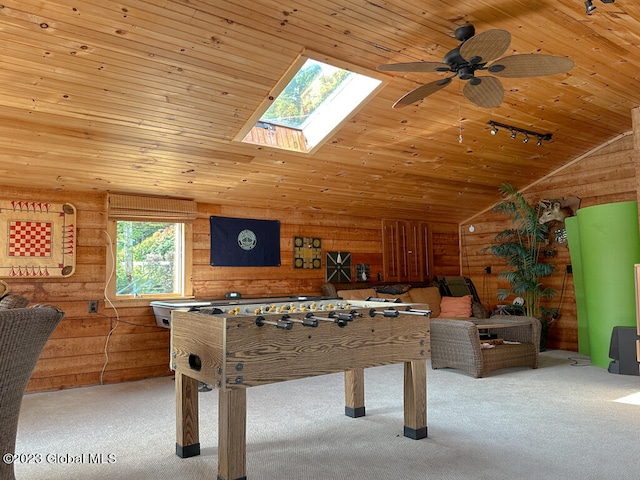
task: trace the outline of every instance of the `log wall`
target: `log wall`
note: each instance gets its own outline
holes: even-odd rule
[[[152,310],[150,306],[117,308],[118,323],[113,309],[105,307],[104,292],[106,277],[107,240],[105,232],[107,225],[106,195],[100,194],[71,193],[52,190],[33,190],[2,186],[0,198],[73,203],[77,210],[77,253],[75,274],[67,278],[47,279],[5,279],[14,293],[24,294],[34,303],[50,303],[65,311],[65,317],[45,347],[28,386],[28,392],[53,390],[104,383],[114,383],[170,374],[169,365],[169,329],[156,327]],[[320,295],[325,273],[324,267],[318,270],[293,268],[293,236],[321,237],[323,254],[327,251],[352,252],[352,264],[369,263],[373,280],[383,273],[381,218],[340,215],[309,214],[249,207],[244,208],[205,204],[198,204],[198,217],[194,224],[193,278],[194,296],[202,298],[219,298],[229,291],[239,291],[246,297],[272,296],[296,294]],[[211,215],[281,220],[281,267],[239,268],[210,267],[209,262],[209,219]],[[434,224],[430,226],[434,261],[431,269],[432,275],[458,275],[459,269],[458,225],[453,224]],[[88,314],[88,300],[99,301],[98,314]]]
[[[601,204],[637,200],[637,185],[635,168],[633,135],[623,135],[569,165],[523,191],[530,203],[543,199],[576,196],[581,198],[580,208]],[[472,278],[486,307],[492,309],[499,303],[511,303],[513,298],[498,303],[496,293],[498,288],[508,288],[508,284],[497,277],[497,272],[506,269],[506,264],[489,253],[482,252],[483,248],[491,245],[496,234],[507,227],[505,215],[488,211],[461,224],[461,264],[464,275]],[[545,285],[556,288],[559,293],[553,300],[542,302],[544,306],[559,308],[560,316],[550,329],[547,347],[578,351],[577,336],[577,318],[572,274],[566,273],[566,266],[571,264],[569,251],[566,245],[550,244],[546,250],[555,254],[545,259],[555,267],[554,275],[543,280]],[[484,270],[488,266],[492,266],[492,274],[486,274]],[[469,231],[470,224],[474,226],[474,232]]]

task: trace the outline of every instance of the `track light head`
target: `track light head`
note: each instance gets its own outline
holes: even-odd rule
[[[529,142],[529,138],[528,134],[525,134],[525,138],[523,139],[523,143],[526,144]]]
[[[585,2],[585,6],[587,15],[591,15],[596,9],[596,6],[593,5],[592,0],[586,0]]]
[[[543,137],[539,136],[538,135],[537,146],[541,146],[542,144],[542,138]]]
[[[494,125],[490,132],[492,135],[496,135],[498,132],[497,126],[496,128]]]
[[[510,138],[514,140],[516,139],[517,133],[516,131],[512,129],[511,131]]]

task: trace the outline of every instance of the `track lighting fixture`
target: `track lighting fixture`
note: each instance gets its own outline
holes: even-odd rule
[[[596,9],[596,6],[594,6],[592,0],[586,0],[584,3],[587,15],[591,15]],[[615,2],[615,0],[601,0],[602,3],[607,4],[611,4]]]
[[[499,130],[498,127],[502,128],[509,131],[511,139],[516,139],[518,132],[524,135],[523,143],[526,144],[528,143],[531,137],[537,138],[537,146],[541,146],[543,140],[549,141],[552,137],[552,133],[539,133],[531,131],[517,127],[504,124],[500,123],[491,120],[486,122],[492,127],[490,131],[491,135],[496,135]]]

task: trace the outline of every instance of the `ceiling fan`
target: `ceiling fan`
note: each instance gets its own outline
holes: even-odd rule
[[[491,108],[499,106],[504,98],[504,87],[498,78],[486,75],[476,75],[476,72],[486,71],[497,76],[507,78],[524,78],[550,75],[567,72],[575,65],[569,58],[542,54],[518,54],[496,59],[506,52],[512,40],[509,32],[499,29],[493,29],[475,35],[475,27],[469,23],[455,29],[455,37],[462,43],[444,56],[443,62],[412,62],[383,65],[376,67],[381,71],[404,72],[453,72],[452,76],[425,84],[409,92],[394,103],[393,108],[401,108],[421,100],[445,87],[457,76],[462,80],[467,81],[463,89],[463,94],[471,101],[480,107]]]

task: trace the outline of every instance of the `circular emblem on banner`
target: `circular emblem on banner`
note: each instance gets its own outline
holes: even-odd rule
[[[245,229],[239,233],[238,238],[238,245],[244,250],[251,250],[256,247],[257,242],[257,238],[253,231],[249,230],[250,229]]]

